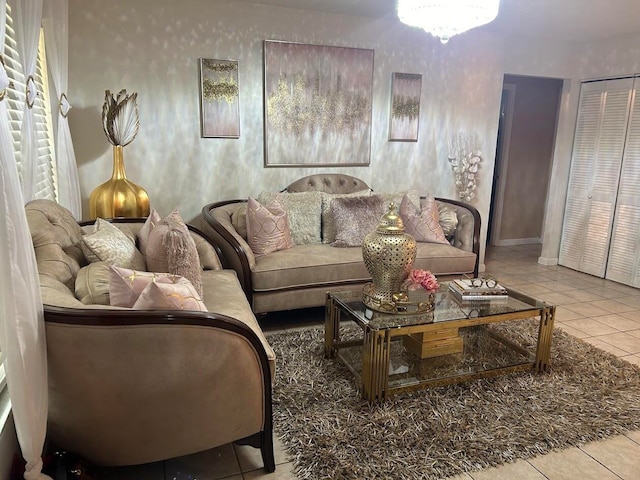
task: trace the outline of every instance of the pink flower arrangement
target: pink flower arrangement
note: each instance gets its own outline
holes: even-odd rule
[[[435,276],[429,271],[418,269],[413,269],[410,273],[407,279],[404,281],[403,286],[409,290],[415,290],[422,288],[430,293],[439,289],[439,285]]]

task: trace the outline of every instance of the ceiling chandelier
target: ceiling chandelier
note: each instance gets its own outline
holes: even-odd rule
[[[439,38],[443,44],[448,42],[449,38],[455,35],[490,22],[497,17],[499,5],[499,0],[397,0],[397,11],[399,19],[407,25],[418,27]]]

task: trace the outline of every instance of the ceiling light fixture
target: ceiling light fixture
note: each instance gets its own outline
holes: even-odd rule
[[[405,24],[423,29],[427,32],[439,38],[443,44],[447,43],[450,37],[490,22],[497,17],[499,6],[499,0],[397,0],[397,11],[399,19]]]

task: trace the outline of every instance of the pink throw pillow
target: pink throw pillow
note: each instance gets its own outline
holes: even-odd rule
[[[250,247],[255,255],[263,255],[277,251],[292,248],[294,244],[291,239],[291,235],[289,227],[287,214],[282,204],[276,200],[266,206],[263,205],[251,197],[249,197],[247,207],[247,240]]]
[[[163,283],[153,282],[148,284],[142,292],[133,306],[133,309],[144,310],[182,310],[207,311],[206,307],[192,284],[185,279],[181,277],[183,279],[177,283]]]
[[[202,286],[201,281],[202,269],[200,260],[194,240],[176,208],[170,215],[159,221],[157,225],[151,229],[146,246],[146,260],[147,270],[151,272],[166,272],[184,277],[189,280],[199,294],[202,295]]]
[[[187,280],[183,277],[167,273],[161,273],[140,271],[112,266],[109,267],[109,293],[110,305],[122,307],[133,307],[143,290],[151,283],[158,283],[175,284]]]
[[[441,243],[449,244],[439,223],[439,216],[436,202],[434,198],[430,196],[423,204],[420,212],[406,195],[402,199],[399,212],[405,227],[405,232],[413,236],[417,242]]]
[[[141,253],[146,257],[146,251],[148,243],[148,239],[151,232],[156,225],[161,221],[161,217],[155,209],[152,209],[144,224],[138,233],[138,246]]]

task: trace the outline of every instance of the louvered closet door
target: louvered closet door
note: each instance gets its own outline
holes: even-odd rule
[[[559,264],[602,277],[605,273],[621,164],[625,141],[633,83],[633,78],[587,83],[582,85],[572,158],[559,259]]]
[[[611,243],[607,268],[606,278],[633,286],[640,287],[640,96],[636,90],[640,85],[640,79],[636,78],[625,148],[621,170]]]

